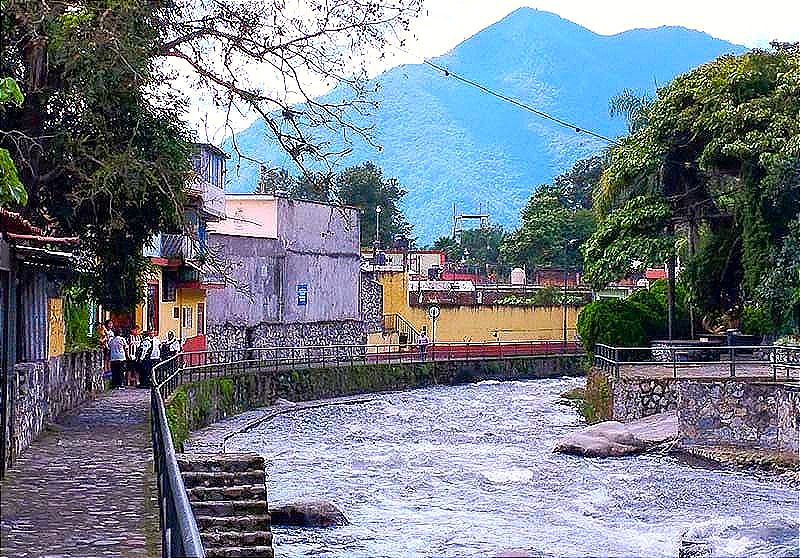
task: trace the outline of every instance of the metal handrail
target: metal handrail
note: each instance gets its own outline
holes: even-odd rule
[[[160,527],[162,540],[162,557],[167,558],[177,557],[204,558],[205,553],[196,520],[189,501],[178,463],[168,424],[162,393],[167,379],[153,385],[151,392],[151,431],[154,455],[154,465],[158,489]],[[180,354],[159,363],[154,367],[153,379],[165,368],[176,370]],[[176,375],[174,371],[170,378]]]
[[[716,345],[685,342],[684,344],[658,344],[648,347],[631,347],[613,346],[599,343],[595,344],[593,358],[595,366],[605,371],[612,371],[617,379],[620,375],[620,367],[650,366],[657,365],[671,367],[673,377],[678,378],[678,369],[686,367],[693,369],[712,366],[716,363],[721,367],[727,367],[729,378],[737,378],[737,366],[739,371],[752,372],[752,368],[743,368],[747,365],[767,365],[771,373],[764,376],[771,376],[773,381],[778,381],[778,368],[785,372],[785,377],[781,377],[781,381],[798,381],[800,378],[790,376],[790,370],[800,370],[800,347],[784,345]],[[646,360],[635,359],[631,356],[646,350],[652,356]],[[712,360],[706,358],[691,360],[690,355],[711,354],[718,358]],[[723,355],[728,360],[722,360]]]

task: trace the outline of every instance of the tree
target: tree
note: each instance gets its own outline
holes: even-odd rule
[[[0,204],[8,204],[25,205],[27,201],[27,193],[19,178],[15,165],[8,150],[0,147]],[[5,105],[21,106],[24,98],[14,78],[0,78],[0,116],[4,115]]]
[[[10,152],[29,195],[26,216],[51,232],[80,237],[84,256],[78,281],[88,285],[91,296],[113,310],[129,310],[140,298],[140,279],[149,264],[141,249],[154,233],[181,227],[182,188],[190,173],[191,147],[179,113],[181,101],[158,91],[151,50],[163,37],[154,15],[153,3],[112,1],[99,3],[65,3],[5,2],[2,17],[2,43],[8,46],[0,63],[0,74],[13,76],[26,91],[22,105],[4,110],[0,142]]]
[[[451,237],[440,237],[431,247],[444,252],[448,261],[455,262],[464,262],[471,265],[483,265],[488,264],[495,265],[501,262],[500,247],[505,237],[504,231],[501,225],[494,225],[486,227],[461,231],[460,243]]]
[[[594,230],[594,216],[590,210],[582,209],[574,211],[561,204],[558,197],[552,194],[550,190],[546,188],[538,191],[532,196],[521,212],[522,223],[519,229],[507,235],[500,249],[503,258],[516,265],[537,266],[565,266],[573,268],[582,266],[580,247]]]
[[[390,246],[395,236],[400,235],[410,239],[412,228],[405,218],[398,204],[406,192],[401,187],[396,178],[384,178],[381,169],[370,161],[348,168],[335,177],[335,196],[340,203],[357,207],[362,210],[361,225],[361,246],[370,246],[375,238],[376,208],[380,206],[381,212],[378,220],[380,244],[384,248]]]
[[[362,118],[376,106],[369,96],[375,89],[367,85],[367,64],[370,55],[382,51],[388,39],[405,30],[421,8],[421,0],[399,0],[384,2],[355,0],[292,2],[281,0],[174,0],[150,4],[158,6],[153,13],[164,36],[155,45],[155,55],[165,58],[189,74],[192,89],[209,95],[214,104],[229,114],[254,114],[262,119],[269,134],[301,168],[307,171],[348,153],[349,136],[358,136],[373,144],[369,126]],[[317,99],[311,84],[340,85],[335,100],[325,101]],[[333,130],[342,132],[345,147],[335,146],[319,138],[318,130]],[[250,158],[252,154],[240,153],[230,121],[226,119],[225,130],[233,139],[233,147],[242,157]]]
[[[758,288],[775,265],[790,223],[796,219],[800,205],[800,121],[800,58],[791,46],[779,45],[772,51],[757,50],[738,56],[725,56],[682,75],[660,90],[647,111],[647,122],[610,149],[607,165],[595,196],[595,207],[600,217],[621,223],[627,218],[623,214],[634,209],[627,201],[637,196],[661,201],[667,208],[661,231],[651,231],[655,237],[675,231],[678,237],[686,235],[685,250],[690,297],[705,312],[734,312],[736,307],[756,303],[761,296]],[[626,235],[610,235],[601,222],[595,241],[589,245],[600,260],[593,265],[623,276],[628,269],[616,250],[605,250],[613,244],[625,245]],[[718,264],[724,273],[714,274],[718,293],[709,293],[709,275],[700,270],[714,270]],[[774,325],[777,329],[780,317],[775,315]],[[675,245],[672,254],[681,248]]]

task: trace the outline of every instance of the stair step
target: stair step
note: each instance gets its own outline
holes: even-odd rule
[[[274,558],[274,552],[271,546],[256,546],[252,547],[209,547],[205,548],[205,554],[207,558]]]
[[[255,515],[268,514],[267,503],[264,498],[259,500],[234,500],[212,501],[196,501],[192,503],[192,507],[197,515],[214,516],[226,516]]]
[[[204,546],[209,547],[233,547],[256,546],[271,546],[272,542],[272,532],[261,530],[263,531],[226,531],[204,532],[201,535]]]
[[[226,517],[202,515],[195,510],[195,514],[198,527],[202,535],[213,532],[241,531],[246,532],[269,530],[271,522],[268,514],[245,515],[234,517]]]
[[[243,485],[219,487],[215,487],[197,486],[186,489],[190,502],[203,501],[263,500],[266,501],[266,489],[263,483],[259,485]]]
[[[225,472],[232,473],[236,472],[259,471],[263,473],[265,465],[265,461],[263,457],[254,453],[238,453],[230,454],[226,453],[214,454],[199,454],[184,453],[175,455],[181,472]]]
[[[184,484],[187,489],[200,486],[211,487],[219,487],[263,484],[265,481],[265,475],[262,469],[261,471],[246,471],[233,473],[225,472],[189,471],[182,473]]]

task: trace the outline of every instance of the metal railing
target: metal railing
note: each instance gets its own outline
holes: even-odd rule
[[[708,378],[743,378],[797,381],[800,377],[800,347],[777,345],[716,345],[687,341],[656,343],[649,347],[624,347],[596,344],[594,352],[594,366],[612,374],[617,378],[626,375],[639,377]]]
[[[532,340],[528,341],[468,342],[438,342],[425,345],[404,344],[277,346],[189,352],[178,354],[174,359],[155,370],[154,374],[161,396],[166,400],[173,391],[183,383],[253,371],[270,372],[308,368],[321,368],[378,364],[500,359],[550,355],[577,355],[585,353],[578,344],[569,341],[566,345],[560,340]]]
[[[162,538],[162,557],[167,558],[178,557],[205,558],[205,553],[197,524],[187,494],[177,459],[169,428],[164,404],[163,385],[154,383],[151,393],[151,431],[154,456],[154,463],[158,492],[160,529]],[[154,370],[154,377],[163,375],[168,371],[167,376],[173,376],[180,356],[176,356],[157,364]]]
[[[400,313],[383,314],[383,324],[384,332],[396,332],[400,335],[405,335],[406,344],[413,345],[417,345],[419,334],[412,324],[405,319]]]

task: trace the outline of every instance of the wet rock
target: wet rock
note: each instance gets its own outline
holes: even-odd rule
[[[349,522],[343,512],[332,503],[325,501],[305,501],[287,504],[270,509],[271,521],[273,525],[309,527],[325,527],[347,525]]]
[[[590,426],[578,432],[572,433],[556,445],[554,452],[591,457],[613,457],[637,454],[673,441],[677,439],[677,415],[673,412],[665,412],[624,424],[616,421],[609,421]]]
[[[574,400],[585,399],[585,389],[580,387],[576,387],[560,393],[559,397],[565,399]]]

